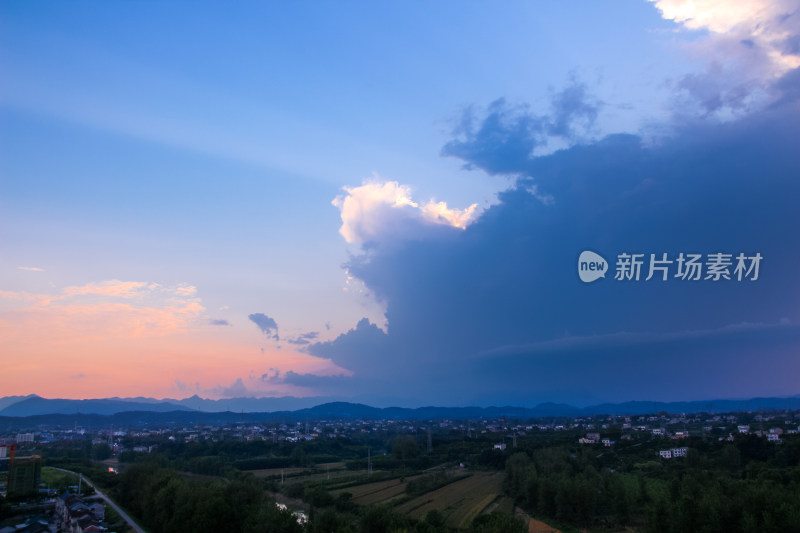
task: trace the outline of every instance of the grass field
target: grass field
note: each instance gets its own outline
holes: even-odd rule
[[[47,484],[48,488],[52,489],[61,490],[69,486],[78,485],[78,476],[73,474],[60,471],[46,466],[41,469],[41,482]]]

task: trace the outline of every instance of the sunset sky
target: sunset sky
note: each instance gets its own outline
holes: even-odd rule
[[[800,1],[478,2],[0,2],[0,396],[34,394],[51,398],[320,396],[380,405],[532,405],[549,400],[577,405],[624,400],[689,400],[794,395],[800,392]],[[582,251],[594,251],[607,262],[607,276],[585,284],[578,275],[578,259]],[[642,254],[641,279],[616,275],[624,255]],[[689,254],[699,255],[700,279],[680,275]],[[723,254],[725,276],[713,276],[714,254]],[[649,271],[654,258],[665,270]]]

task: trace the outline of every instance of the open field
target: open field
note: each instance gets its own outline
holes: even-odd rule
[[[333,477],[337,474],[341,475],[341,472],[345,470],[345,462],[334,462],[332,463],[324,463],[309,467],[294,467],[248,470],[248,472],[259,478],[280,478],[283,473],[283,477],[291,477],[301,475],[305,475],[310,477],[315,476],[326,476],[329,474]]]
[[[496,500],[491,504],[485,508],[482,512],[487,514],[495,511],[499,511],[509,515],[514,514],[514,500],[507,496],[502,496]]]
[[[44,466],[41,471],[41,482],[46,483],[47,488],[61,490],[69,486],[78,485],[78,477],[74,474],[57,470],[48,466]]]
[[[502,492],[503,473],[495,472],[479,472],[467,478],[459,480],[438,489],[428,492],[397,507],[399,511],[415,519],[424,518],[427,513],[432,510],[438,510],[446,517],[447,525],[454,528],[463,528],[468,526],[474,518],[497,498]]]
[[[368,505],[388,503],[391,500],[404,494],[407,486],[408,482],[423,476],[419,475],[406,478],[404,481],[400,479],[394,479],[349,487],[338,490],[333,492],[334,496],[340,493],[348,492],[352,494],[352,501],[359,505]]]

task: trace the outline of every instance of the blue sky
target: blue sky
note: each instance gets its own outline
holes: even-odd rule
[[[799,287],[793,273],[798,260],[796,152],[800,17],[798,2],[665,2],[366,3],[157,2],[115,3],[6,2],[0,5],[0,336],[9,365],[0,389],[53,397],[152,396],[332,396],[374,403],[464,404],[660,400],[797,394]],[[574,263],[584,248],[601,253],[613,268],[618,253],[760,253],[765,256],[759,281],[725,282],[579,282]]]

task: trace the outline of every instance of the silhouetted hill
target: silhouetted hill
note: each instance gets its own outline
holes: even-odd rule
[[[26,399],[31,398],[37,398],[38,396],[34,394],[31,394],[26,396],[9,396],[0,398],[0,411],[11,405],[19,402]]]
[[[75,414],[79,413],[109,415],[126,411],[145,411],[160,412],[182,410],[191,410],[186,407],[167,402],[150,403],[111,399],[90,399],[86,400],[48,399],[35,396],[11,404],[0,411],[1,416],[27,416],[51,414]]]
[[[159,401],[148,398],[124,399],[103,399],[81,400],[47,399],[32,395],[28,397],[9,397],[0,399],[7,406],[0,411],[0,417],[17,427],[16,417],[20,423],[30,423],[35,418],[43,424],[62,423],[67,415],[76,415],[66,424],[95,424],[134,425],[147,423],[162,424],[224,423],[337,418],[429,420],[434,419],[491,419],[504,417],[515,419],[588,416],[593,415],[637,415],[661,412],[677,413],[750,411],[778,409],[800,409],[800,397],[678,402],[656,402],[634,401],[614,404],[610,403],[581,408],[564,404],[546,403],[530,408],[509,406],[495,407],[441,407],[431,406],[415,408],[392,407],[380,408],[358,403],[342,402],[330,402],[300,409],[291,409],[248,411],[244,409],[217,411],[222,404],[196,397],[183,400],[191,405],[214,407],[211,412],[177,404],[172,400]],[[288,398],[244,398],[232,400],[251,400],[253,408],[268,405],[282,405],[296,399]],[[305,404],[321,398],[304,398]]]
[[[194,410],[209,412],[264,412],[287,411],[309,408],[332,400],[331,398],[321,397],[311,397],[303,398],[287,396],[279,397],[249,398],[245,397],[214,400],[202,398],[197,395],[180,400],[166,399],[164,401],[190,408]]]

